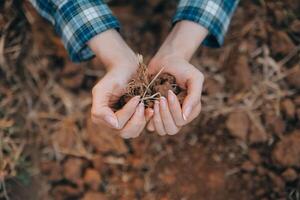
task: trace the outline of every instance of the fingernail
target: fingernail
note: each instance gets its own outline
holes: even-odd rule
[[[147,131],[153,132],[155,129],[153,125],[154,124],[148,124],[147,129],[149,130]]]
[[[138,112],[140,113],[144,112],[144,104],[145,103],[141,102],[138,107]]]
[[[154,113],[154,110],[153,109],[149,109],[148,107],[147,112],[147,116],[152,117]]]
[[[168,98],[171,103],[173,103],[175,99],[174,95],[176,95],[170,90],[168,90]]]
[[[158,113],[159,111],[159,102],[157,101],[155,101],[154,108],[154,113]]]
[[[148,109],[149,114],[153,114],[154,112],[154,110],[152,109]]]
[[[140,96],[135,96],[134,99],[135,102],[139,102],[140,100]]]
[[[183,112],[183,119],[186,121],[188,117],[191,112],[191,108],[189,105]]]
[[[160,102],[162,106],[162,107],[166,107],[166,98],[162,96],[161,98],[160,96]]]
[[[116,128],[118,128],[119,125],[118,124],[117,118],[116,120],[114,117],[110,116],[105,116],[105,118],[104,118],[106,122],[110,124],[112,126]]]

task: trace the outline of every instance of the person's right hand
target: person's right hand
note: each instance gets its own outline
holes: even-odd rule
[[[92,91],[92,101],[91,118],[94,123],[110,127],[113,132],[117,132],[122,138],[133,138],[138,136],[143,130],[146,125],[147,120],[151,118],[153,114],[152,110],[145,110],[143,103],[140,103],[140,97],[134,97],[125,105],[119,110],[115,112],[112,110],[112,106],[125,92],[127,84],[138,68],[138,61],[136,56],[134,53],[115,30],[108,30],[96,36],[89,41],[88,44],[107,69],[107,73],[94,87]]]
[[[121,137],[126,138],[133,138],[138,136],[143,130],[146,124],[146,122],[152,115],[151,111],[147,110],[145,113],[144,104],[139,102],[141,97],[137,96],[133,98],[119,110],[114,113],[111,107],[119,98],[124,92],[124,85],[126,88],[127,81],[124,75],[121,71],[110,71],[95,85],[92,91],[93,100],[91,112],[92,121],[97,124],[99,124],[110,127],[112,131],[118,133]],[[148,118],[146,120],[145,114]]]

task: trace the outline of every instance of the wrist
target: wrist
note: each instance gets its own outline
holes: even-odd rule
[[[206,29],[200,25],[196,23],[190,21],[182,20],[176,24],[157,53],[158,57],[165,56],[174,56],[185,59],[185,60],[189,61],[204,39],[208,33]]]
[[[92,50],[95,54],[98,59],[103,63],[107,71],[117,70],[121,70],[126,71],[130,73],[137,70],[138,64],[138,60],[135,54],[126,43],[115,29],[111,29],[94,36],[89,42],[88,40],[88,45]]]

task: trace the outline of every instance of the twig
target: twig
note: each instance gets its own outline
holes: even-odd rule
[[[141,99],[141,101],[144,101],[145,95],[146,95],[148,90],[150,87],[162,72],[164,69],[164,67],[160,69],[160,70],[151,81],[147,86],[145,91]]]
[[[143,98],[144,101],[150,99],[158,99],[154,97],[161,94],[158,92],[156,93],[151,96]]]
[[[5,200],[9,200],[10,199],[7,192],[6,187],[5,180],[4,179],[0,181],[0,190],[2,187],[3,193]]]
[[[278,62],[279,65],[282,66],[286,64],[289,60],[297,54],[300,49],[300,45],[299,45],[295,47],[288,55]]]

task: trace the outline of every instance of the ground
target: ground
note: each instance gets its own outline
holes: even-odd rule
[[[203,96],[203,108],[199,117],[175,136],[161,137],[154,133],[144,132],[141,137],[131,140],[124,140],[91,123],[89,116],[91,102],[90,91],[94,84],[104,73],[99,62],[95,60],[79,64],[71,63],[59,39],[50,25],[38,15],[28,2],[6,1],[0,4],[0,78],[0,154],[1,158],[0,165],[1,199],[39,199],[130,200],[134,199],[157,200],[198,200],[251,199],[273,200],[277,199],[298,200],[300,195],[300,50],[300,2],[290,0],[286,1],[254,1],[246,0],[241,2],[234,16],[223,47],[219,49],[200,48],[191,62],[205,74],[205,82]],[[147,62],[157,49],[171,28],[170,20],[175,10],[176,4],[167,0],[143,1],[116,0],[109,3],[123,25],[121,32],[134,51],[142,54]]]

